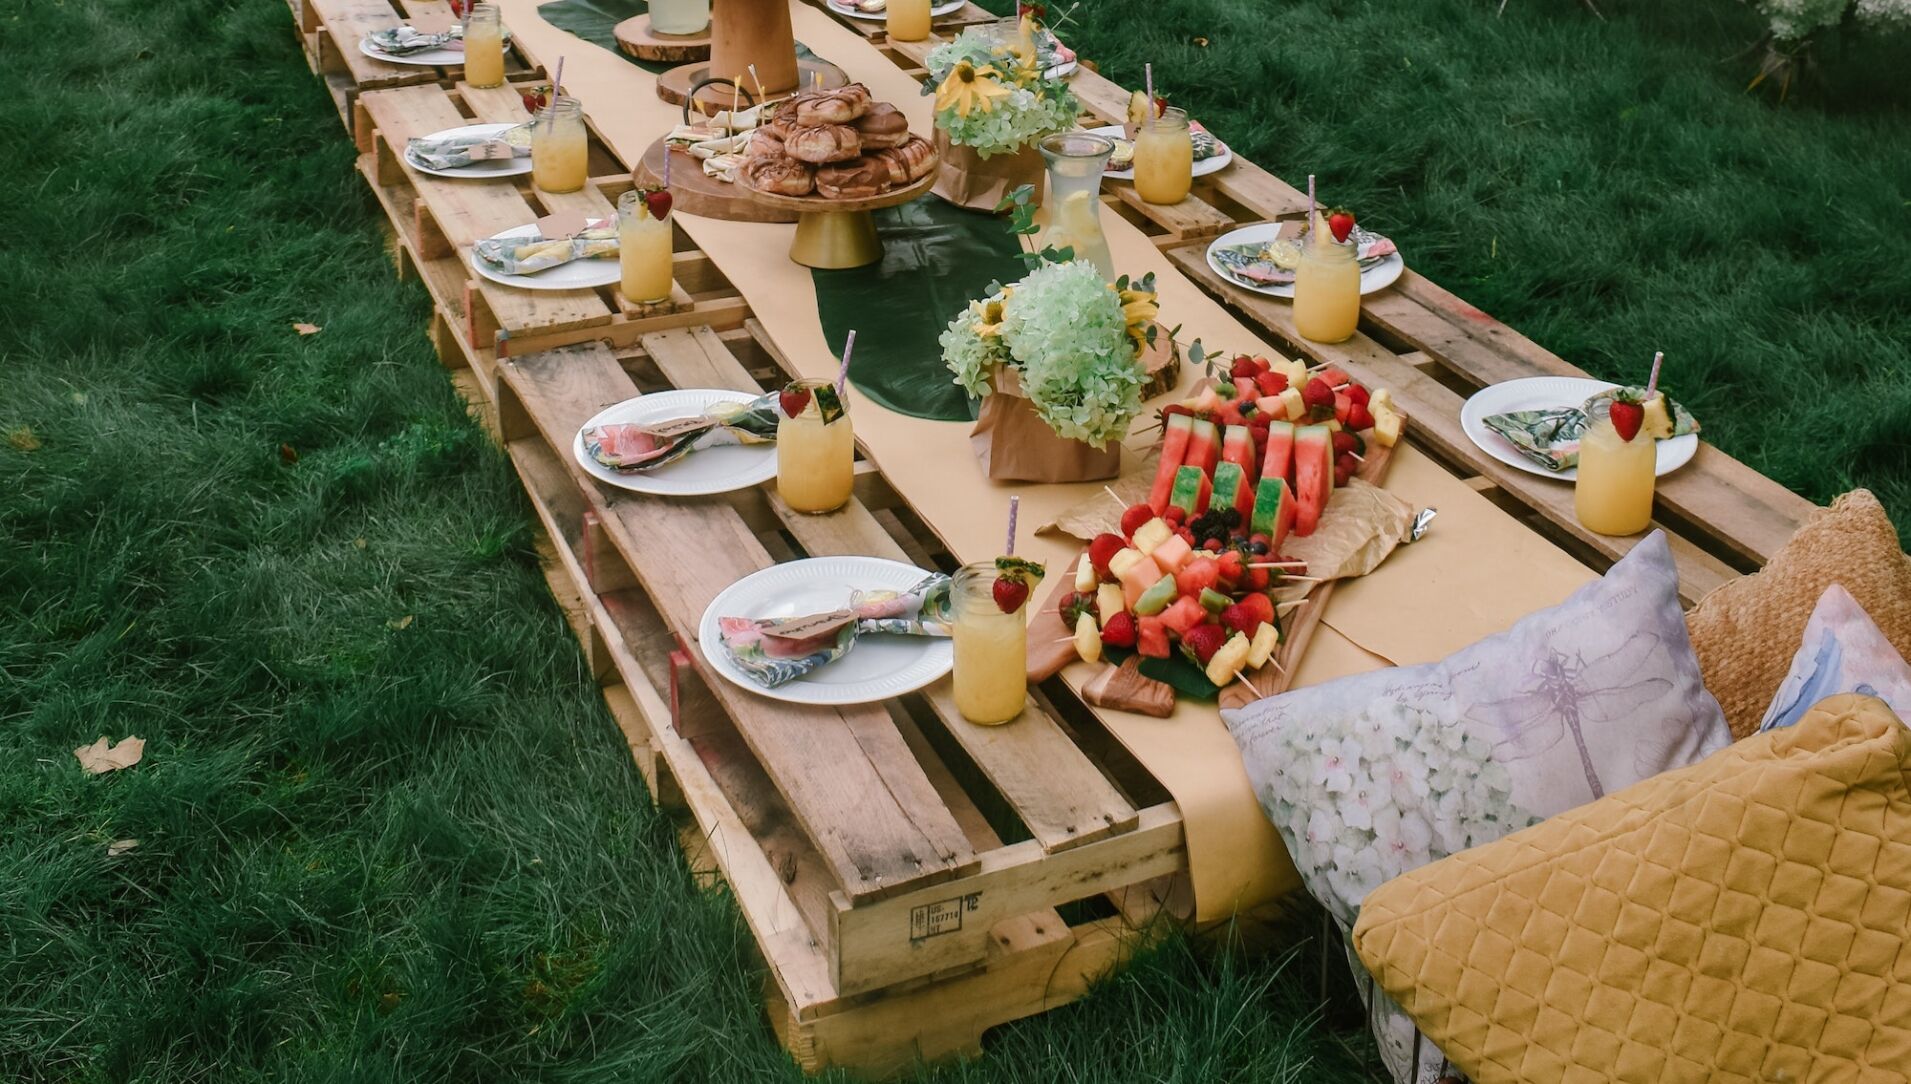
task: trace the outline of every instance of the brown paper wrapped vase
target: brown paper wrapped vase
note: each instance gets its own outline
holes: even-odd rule
[[[1008,194],[1022,185],[1032,185],[1038,203],[1044,191],[1045,166],[1040,153],[1032,144],[1015,152],[983,158],[971,147],[951,143],[946,133],[938,127],[935,132],[935,146],[939,156],[938,175],[933,191],[940,198],[963,208],[993,213]]]
[[[1023,394],[1017,370],[1005,365],[996,367],[992,382],[993,393],[984,398],[971,437],[972,449],[990,480],[1050,483],[1102,480],[1119,476],[1122,444],[1112,440],[1099,451],[1084,441],[1060,437],[1036,411],[1031,401]]]

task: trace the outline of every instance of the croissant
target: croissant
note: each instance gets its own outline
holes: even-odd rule
[[[851,161],[818,167],[815,178],[815,184],[818,194],[831,199],[855,199],[871,197],[879,194],[890,186],[891,170],[888,165],[871,157],[860,157]]]
[[[879,102],[871,105],[868,112],[856,121],[854,125],[860,137],[863,148],[867,150],[899,147],[911,137],[906,117],[891,104]]]
[[[795,107],[787,114],[796,126],[816,126],[832,124],[846,124],[862,116],[868,111],[872,98],[866,87],[858,82],[832,90],[810,91],[793,96],[785,105]]]
[[[840,123],[814,127],[800,127],[792,130],[785,142],[785,149],[789,156],[815,165],[850,160],[861,154],[861,142],[856,130]]]
[[[786,158],[754,158],[746,160],[740,172],[748,186],[763,192],[798,197],[810,195],[814,188],[811,167],[801,162]]]

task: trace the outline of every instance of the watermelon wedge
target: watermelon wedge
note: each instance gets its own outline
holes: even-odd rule
[[[1251,480],[1254,476],[1254,443],[1252,429],[1244,425],[1230,425],[1224,430],[1220,459],[1225,462],[1231,462],[1240,467],[1245,477]]]
[[[1290,480],[1292,473],[1292,454],[1296,428],[1293,423],[1286,421],[1270,422],[1266,442],[1266,449],[1260,475],[1261,479],[1273,479]]]
[[[1282,543],[1294,524],[1297,510],[1292,490],[1284,478],[1262,478],[1258,484],[1255,505],[1250,520],[1252,533],[1268,535],[1273,552],[1280,553]]]
[[[1177,468],[1181,465],[1194,425],[1194,419],[1188,415],[1176,414],[1168,417],[1165,427],[1159,467],[1147,502],[1157,515],[1165,510],[1168,505]]]
[[[1313,533],[1331,495],[1333,480],[1331,431],[1324,425],[1300,427],[1295,438],[1294,455],[1296,512],[1293,533],[1304,538]]]
[[[1213,481],[1212,503],[1216,508],[1239,507],[1243,494],[1248,490],[1249,485],[1246,474],[1237,463],[1224,460],[1216,466]]]
[[[1185,465],[1177,469],[1169,503],[1181,509],[1190,520],[1200,513],[1205,506],[1210,484],[1207,474],[1195,465]]]
[[[1181,465],[1198,467],[1204,474],[1211,475],[1220,455],[1220,432],[1213,422],[1198,418],[1194,423],[1192,432]]]

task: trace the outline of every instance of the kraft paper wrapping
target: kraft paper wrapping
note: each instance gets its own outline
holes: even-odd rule
[[[938,178],[933,188],[934,194],[950,203],[972,210],[993,213],[1007,195],[1022,184],[1032,185],[1038,206],[1045,186],[1044,160],[1032,145],[1012,154],[999,154],[984,158],[971,147],[951,143],[944,131],[935,129],[934,143],[939,155]]]
[[[1120,475],[1121,447],[1113,442],[1099,450],[1082,441],[1061,438],[1043,421],[1023,392],[1016,370],[1003,366],[997,368],[992,381],[993,392],[982,400],[979,415],[971,434],[971,445],[986,477],[992,481],[1021,481],[1043,483],[1106,480]]]
[[[1567,594],[1589,574],[1568,557],[1410,447],[1397,450],[1387,487],[1417,506],[1439,506],[1441,515],[1428,539],[1399,551],[1371,576],[1339,587],[1297,673],[1299,683],[1314,683],[1387,665],[1443,655]],[[1297,889],[1301,884],[1273,827],[1262,814],[1237,751],[1213,705],[1183,702],[1168,720],[1101,710],[1103,723],[1173,796],[1183,819],[1198,921],[1215,921]],[[1099,489],[1101,482],[1001,487],[987,481],[969,450],[967,423],[932,423],[884,411],[851,388],[857,440],[901,492],[914,496],[918,510],[961,561],[985,560],[998,555],[1007,495],[1020,494],[1026,523],[1048,523]],[[791,365],[807,377],[831,378],[839,365],[821,331],[810,271],[783,258],[795,226],[725,222],[677,213],[681,227],[738,289]],[[518,46],[547,67],[566,56],[566,85],[583,101],[592,126],[626,164],[677,123],[677,111],[654,97],[651,77],[614,55],[548,25],[536,13],[537,0],[499,0]],[[1174,269],[1142,232],[1110,210],[1101,219],[1118,268],[1135,276],[1155,271],[1160,302],[1186,339],[1203,338],[1210,348],[1278,355]],[[806,4],[791,3],[795,35],[903,112],[915,132],[930,132],[930,98],[871,44]],[[1070,567],[1081,551],[1076,540],[1049,532],[1025,538],[1017,551],[1056,570]],[[1153,434],[1135,435],[1122,453],[1123,477],[1139,470]],[[1077,689],[1094,675],[1093,668],[1077,663],[1062,674]],[[1189,367],[1175,392],[1185,396],[1199,374]]]

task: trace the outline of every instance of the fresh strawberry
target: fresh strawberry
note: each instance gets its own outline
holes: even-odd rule
[[[1346,242],[1355,225],[1355,217],[1352,212],[1342,209],[1334,209],[1329,211],[1327,221],[1328,227],[1337,241]]]
[[[1310,408],[1332,411],[1335,401],[1333,387],[1323,377],[1317,376],[1308,381],[1301,391],[1303,402]]]
[[[1091,541],[1088,550],[1089,561],[1100,578],[1105,581],[1114,578],[1109,567],[1109,562],[1115,554],[1126,547],[1125,539],[1113,533],[1102,533]]]
[[[1334,466],[1336,488],[1344,487],[1357,471],[1360,463],[1351,452],[1340,453],[1336,458]]]
[[[1221,611],[1220,618],[1222,625],[1237,632],[1251,636],[1259,622],[1250,611],[1239,602],[1226,607]]]
[[[1278,395],[1287,388],[1289,382],[1287,377],[1284,373],[1264,372],[1255,377],[1255,383],[1262,396]]]
[[[1179,415],[1193,416],[1194,412],[1188,405],[1179,403],[1165,405],[1160,410],[1160,414],[1164,417]]]
[[[1609,416],[1614,428],[1623,441],[1630,441],[1637,435],[1643,420],[1643,404],[1621,395],[1611,402]]]
[[[1019,611],[1028,598],[1030,591],[1028,583],[1022,580],[1005,577],[998,577],[992,587],[993,598],[999,609],[1006,614],[1012,614]]]
[[[1364,406],[1369,404],[1371,400],[1371,394],[1366,387],[1356,382],[1350,382],[1343,390],[1353,402]]]
[[[1255,618],[1257,628],[1259,623],[1273,623],[1275,619],[1275,607],[1271,598],[1266,593],[1254,592],[1241,599],[1239,604]],[[1252,634],[1253,627],[1243,630]]]
[[[1173,525],[1179,525],[1186,517],[1185,509],[1172,505],[1163,511],[1162,516],[1167,522]]]
[[[669,190],[659,189],[647,191],[644,196],[645,205],[652,218],[662,220],[668,216],[672,205],[672,198]]]
[[[779,403],[786,417],[795,418],[800,416],[811,400],[811,390],[800,386],[792,385],[786,387],[779,395]]]
[[[1271,581],[1271,570],[1262,568],[1248,568],[1242,581],[1242,585],[1251,591],[1263,591],[1267,589]]]
[[[1363,452],[1362,442],[1356,434],[1347,429],[1342,429],[1331,434],[1332,450],[1336,457],[1345,453],[1359,453]]]
[[[1082,595],[1071,591],[1063,596],[1059,603],[1058,608],[1064,622],[1068,627],[1073,628],[1084,613],[1099,617],[1098,607],[1093,594]]]
[[[1138,629],[1134,616],[1126,611],[1112,616],[1100,631],[1104,645],[1123,648],[1131,648],[1136,645]]]
[[[1238,550],[1230,550],[1219,557],[1218,562],[1220,578],[1224,581],[1238,581],[1246,570],[1245,566],[1246,562]]]
[[[1139,503],[1131,506],[1125,510],[1120,519],[1120,533],[1131,538],[1135,531],[1155,517],[1152,507],[1145,503]]]
[[[1204,549],[1211,553],[1219,554],[1222,548],[1222,544],[1218,538],[1208,538],[1203,545]]]
[[[1237,381],[1255,379],[1259,371],[1253,359],[1246,355],[1237,355],[1233,360],[1230,370],[1230,376]]]
[[[1190,629],[1181,636],[1181,645],[1184,652],[1190,654],[1201,666],[1205,666],[1229,638],[1228,630],[1219,625],[1209,624],[1201,624]]]
[[[1350,406],[1347,417],[1343,423],[1349,430],[1366,430],[1374,427],[1375,421],[1366,404],[1355,400]]]

